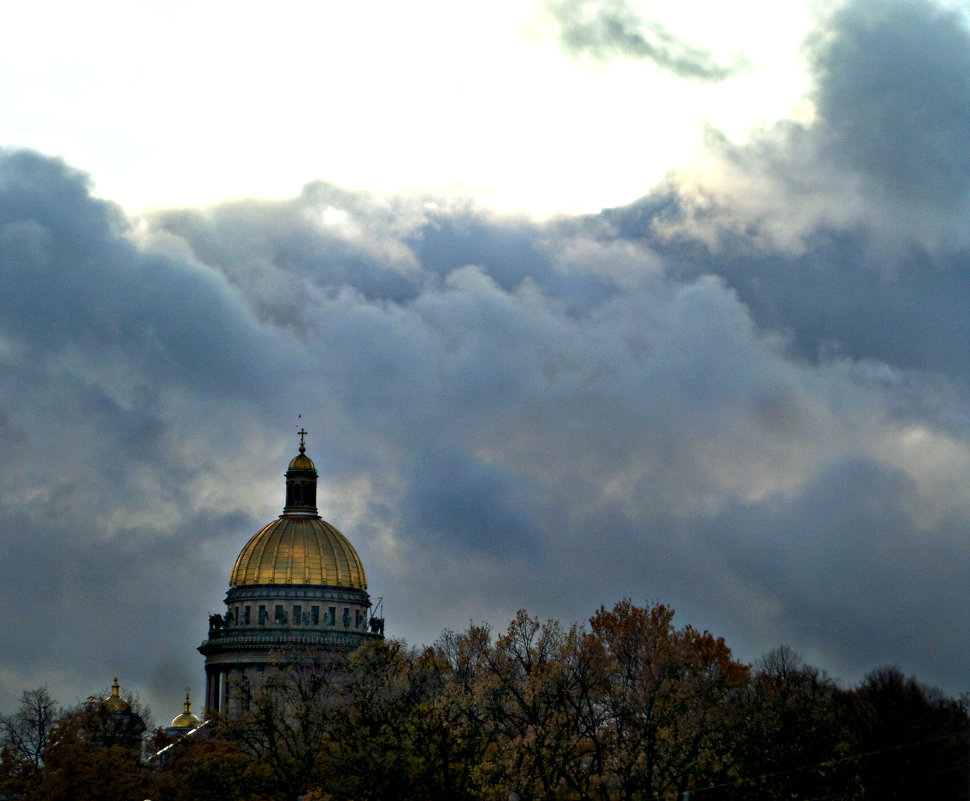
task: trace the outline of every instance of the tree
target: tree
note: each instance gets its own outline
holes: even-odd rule
[[[422,744],[417,741],[419,705],[424,713],[417,676],[414,672],[415,658],[400,641],[384,640],[364,644],[349,656],[349,673],[351,680],[346,688],[346,702],[334,720],[334,771],[336,780],[329,789],[343,797],[358,799],[386,799],[392,801],[418,797]]]
[[[416,782],[422,797],[432,801],[469,801],[478,797],[473,775],[482,758],[485,748],[480,719],[468,717],[469,691],[462,677],[461,657],[453,661],[454,652],[445,644],[450,636],[446,634],[436,647],[429,647],[414,656],[410,664],[411,708],[410,713],[413,736],[419,747],[415,749],[416,765]]]
[[[266,797],[290,801],[329,780],[335,718],[347,702],[350,679],[347,657],[341,653],[321,654],[297,649],[280,654],[278,664],[265,671],[259,684],[235,688],[243,703],[239,713],[227,715],[221,723],[225,737],[240,748],[259,764]]]
[[[891,801],[916,798],[967,799],[970,782],[970,764],[967,757],[970,744],[970,720],[966,704],[946,697],[938,690],[924,686],[914,678],[906,678],[898,668],[890,667],[870,672],[852,695],[851,725],[857,739],[858,757],[855,762],[858,780],[867,801]]]
[[[154,760],[155,782],[153,801],[246,801],[257,798],[268,782],[264,766],[238,745],[227,739],[219,723],[211,723],[190,736],[166,744],[170,747]]]
[[[746,801],[788,801],[794,797],[853,799],[858,791],[850,756],[856,747],[846,727],[845,713],[846,695],[825,673],[806,664],[794,650],[783,645],[767,653],[757,663],[750,683],[737,698],[733,731],[735,743],[733,763],[736,784],[723,795]]]
[[[483,722],[489,746],[477,771],[485,798],[503,799],[514,797],[527,801],[535,799],[567,799],[585,796],[595,775],[598,697],[603,685],[602,651],[580,626],[563,629],[557,621],[540,622],[522,610],[492,646],[482,630],[472,631],[466,641],[474,667],[472,715]]]
[[[454,678],[443,652],[435,647],[416,651],[393,639],[366,643],[349,656],[344,702],[335,709],[326,776],[322,774],[320,790],[334,799],[423,799],[427,801],[458,801],[477,797],[471,792],[471,775],[476,743],[460,725],[461,705],[455,703]]]
[[[43,764],[43,756],[48,744],[56,717],[55,704],[46,687],[23,692],[18,710],[13,714],[0,717],[0,747],[2,751],[0,758],[0,797],[12,798],[24,795],[36,780]]]
[[[47,745],[56,715],[56,705],[45,686],[23,692],[19,709],[13,715],[0,717],[0,744],[14,749],[38,769],[42,763],[43,754]]]
[[[632,799],[674,798],[687,791],[725,781],[729,776],[732,748],[728,726],[731,702],[748,682],[748,667],[733,660],[730,651],[722,639],[688,626],[677,630],[673,624],[674,611],[661,604],[641,609],[624,600],[608,610],[603,606],[590,620],[593,635],[598,639],[608,658],[610,671],[603,699],[605,718],[599,736],[603,742],[605,785],[609,798]]]
[[[131,731],[127,727],[121,732],[103,729],[103,712],[100,699],[94,699],[79,710],[58,718],[55,722],[43,754],[43,764],[36,781],[24,798],[30,801],[123,801],[148,797],[152,784],[151,774],[142,763],[139,737],[131,738]]]

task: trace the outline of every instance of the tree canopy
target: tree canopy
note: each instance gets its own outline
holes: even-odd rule
[[[461,632],[445,632],[435,645],[416,649],[394,640],[368,643],[349,655],[279,654],[279,667],[247,691],[245,707],[172,744],[160,731],[134,746],[129,738],[110,737],[98,703],[60,712],[44,688],[24,693],[19,710],[0,719],[0,799],[150,798],[154,801],[343,801],[414,799],[418,801],[763,801],[798,798],[862,801],[922,798],[967,799],[970,780],[967,699],[952,699],[891,667],[874,670],[855,688],[843,688],[783,645],[749,666],[736,661],[723,638],[674,623],[674,611],[661,604],[639,607],[626,600],[596,612],[585,626],[538,620],[521,610],[501,634],[476,624]]]

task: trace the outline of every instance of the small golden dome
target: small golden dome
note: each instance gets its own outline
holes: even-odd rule
[[[300,453],[292,459],[288,466],[288,470],[316,470],[314,462],[304,453],[304,446],[300,445]]]
[[[288,470],[305,470],[316,471],[315,465],[311,459],[305,453],[306,450],[305,443],[306,430],[301,428],[299,432],[300,437],[299,452],[297,456],[292,459],[288,466]]]
[[[103,700],[102,705],[107,712],[124,712],[130,710],[130,705],[128,701],[120,697],[119,690],[118,675],[118,671],[114,670],[114,678],[111,695]]]
[[[366,575],[361,561],[355,549],[342,533],[321,518],[306,515],[294,516],[285,515],[267,525],[253,536],[240,553],[232,571],[230,583],[231,587],[271,584],[305,584],[344,587],[367,590]]]
[[[189,689],[186,687],[186,695],[184,705],[184,711],[173,719],[171,723],[171,728],[179,728],[192,729],[196,728],[202,724],[201,718],[191,712],[191,706],[189,698]]]

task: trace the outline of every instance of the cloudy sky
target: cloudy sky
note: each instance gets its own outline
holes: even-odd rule
[[[672,604],[681,622],[713,630],[748,662],[783,641],[846,684],[887,663],[954,694],[970,690],[970,227],[970,26],[963,6],[924,2],[732,3],[612,0],[468,3],[103,3],[38,3],[13,10],[0,32],[0,589],[5,610],[0,655],[0,711],[12,711],[21,690],[46,684],[63,704],[108,686],[115,667],[163,723],[178,712],[186,684],[201,702],[206,614],[220,609],[234,556],[283,506],[282,474],[303,423],[321,476],[320,512],[357,545],[392,634],[418,646],[473,620],[503,626],[518,608],[571,623],[621,599]]]

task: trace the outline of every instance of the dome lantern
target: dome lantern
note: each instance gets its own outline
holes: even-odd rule
[[[318,516],[316,502],[317,472],[313,461],[306,455],[305,438],[307,433],[302,427],[299,433],[300,437],[299,454],[291,460],[285,473],[286,485],[285,503],[283,511],[284,515],[305,515]]]

